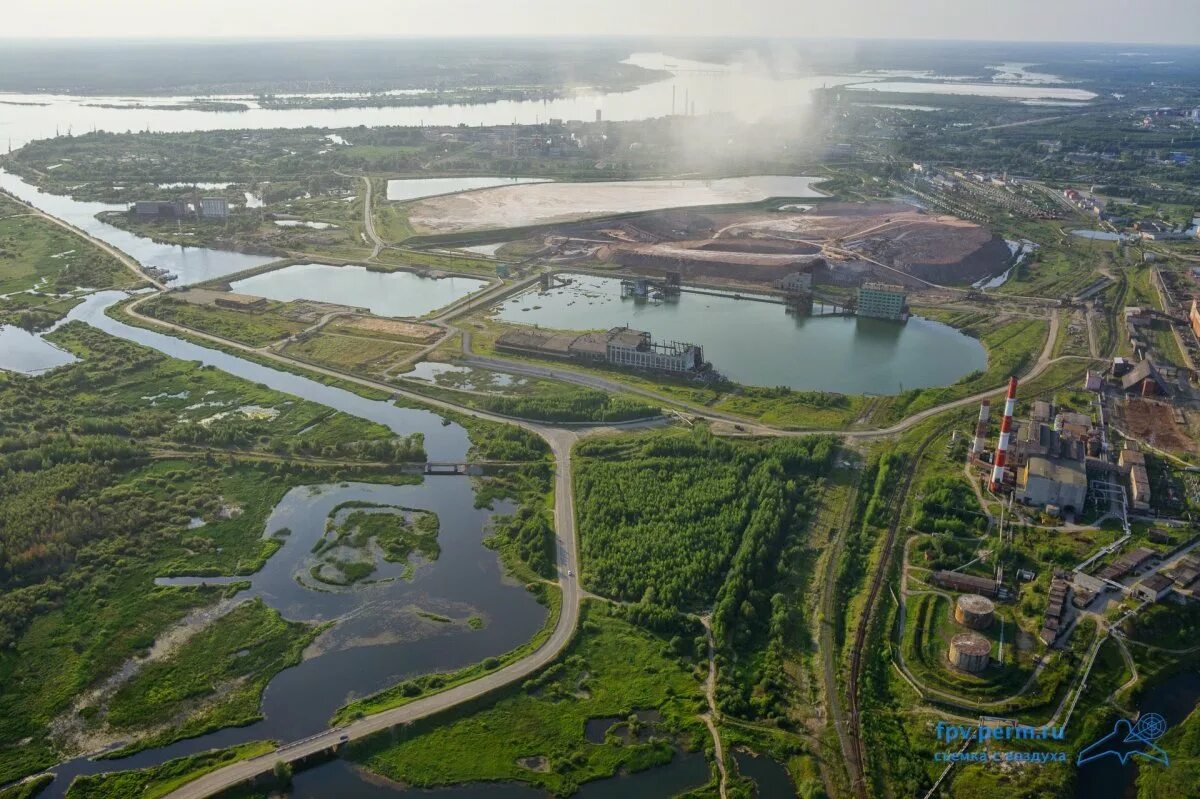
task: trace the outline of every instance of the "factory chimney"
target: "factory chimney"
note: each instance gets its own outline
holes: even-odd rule
[[[990,401],[986,399],[982,401],[981,405],[972,448],[972,454],[978,456],[985,450],[985,441],[990,413]]]
[[[1006,457],[1011,435],[1012,418],[1015,410],[1016,393],[1018,382],[1016,376],[1011,376],[1009,382],[1000,432],[999,440],[994,459],[994,466],[989,489],[994,492],[998,491],[1002,485],[1005,472]]]

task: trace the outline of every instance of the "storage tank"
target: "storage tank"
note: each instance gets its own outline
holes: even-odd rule
[[[969,632],[956,635],[951,640],[949,647],[948,658],[953,666],[961,671],[976,673],[984,670],[989,663],[991,643],[988,639],[974,632]]]
[[[979,594],[967,594],[959,597],[956,603],[955,612],[955,619],[958,623],[975,630],[983,630],[989,628],[994,622],[994,603],[989,599]]]

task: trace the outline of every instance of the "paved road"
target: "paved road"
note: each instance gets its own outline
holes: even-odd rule
[[[578,553],[570,453],[579,435],[575,431],[518,421],[455,405],[379,382],[296,361],[273,352],[259,350],[234,341],[142,315],[136,307],[153,295],[148,295],[125,308],[129,315],[150,324],[273,360],[403,396],[425,404],[493,421],[522,426],[541,436],[550,446],[555,462],[555,519],[558,579],[562,592],[562,609],[557,623],[549,638],[531,654],[481,678],[440,693],[323,732],[310,738],[284,745],[273,752],[222,768],[183,786],[170,794],[173,799],[196,799],[207,797],[259,775],[270,772],[277,761],[295,761],[339,744],[343,736],[354,740],[437,713],[528,677],[554,660],[572,638],[578,623],[580,598]]]

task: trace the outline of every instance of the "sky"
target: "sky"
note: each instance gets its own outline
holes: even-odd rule
[[[1101,41],[1200,44],[1200,0],[767,0],[38,0],[18,2],[5,3],[0,38],[29,38],[431,36],[576,36],[580,35],[747,36],[826,38],[896,38],[1031,41]]]

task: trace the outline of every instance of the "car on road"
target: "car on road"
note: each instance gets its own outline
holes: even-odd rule
[[[575,575],[574,574],[573,570],[568,570],[567,575],[568,577],[572,577]]]

